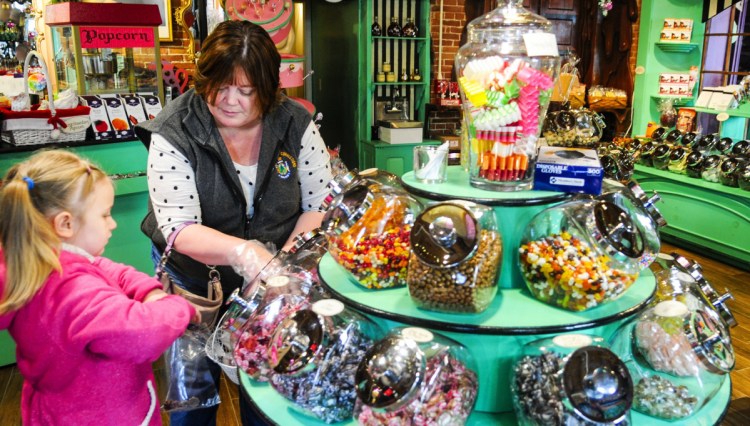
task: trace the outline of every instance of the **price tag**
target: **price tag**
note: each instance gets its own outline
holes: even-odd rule
[[[672,317],[681,316],[685,315],[688,311],[687,307],[684,303],[677,301],[664,301],[657,304],[654,308],[654,313],[659,316],[664,317]]]
[[[336,315],[340,313],[344,310],[344,306],[342,302],[334,299],[324,299],[317,302],[312,305],[312,311],[319,315],[324,316],[332,316]]]
[[[268,287],[282,287],[288,285],[290,281],[288,277],[284,276],[275,276],[271,278],[266,282],[266,283]]]
[[[403,329],[401,334],[405,337],[419,343],[427,343],[433,340],[434,336],[430,331],[422,328],[416,327],[409,327],[404,329]]]
[[[729,115],[725,112],[723,112],[716,115],[716,117],[717,121],[722,122],[723,122],[729,119]]]
[[[525,46],[529,57],[542,56],[559,56],[558,48],[555,35],[552,33],[547,33],[535,32],[523,35]]]
[[[553,338],[553,343],[560,347],[569,348],[578,348],[591,345],[593,340],[590,336],[582,334],[569,334],[557,336]]]
[[[641,66],[637,66],[634,71],[636,75],[641,75],[645,74],[645,67]]]

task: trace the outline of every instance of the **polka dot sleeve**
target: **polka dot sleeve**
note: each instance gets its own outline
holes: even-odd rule
[[[302,208],[304,212],[315,211],[321,211],[320,206],[330,191],[327,185],[331,181],[332,177],[330,162],[330,157],[324,142],[315,124],[311,121],[302,138],[301,145],[298,170],[302,196]]]
[[[148,164],[147,175],[149,194],[159,228],[166,239],[173,230],[181,224],[190,221],[201,223],[201,213],[194,173],[186,157],[172,146],[167,140],[157,134],[153,134],[148,154]]]

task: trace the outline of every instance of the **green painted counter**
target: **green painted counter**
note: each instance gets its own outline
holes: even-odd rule
[[[140,223],[147,211],[148,191],[145,175],[114,180],[116,197],[112,213],[117,225],[103,255],[116,261],[131,265],[144,272],[152,274],[154,269],[150,257],[151,242],[140,230]],[[147,151],[139,140],[132,141],[92,144],[68,144],[65,148],[91,160],[100,166],[110,175],[138,175],[146,172]],[[0,144],[0,174],[4,175],[11,166],[29,157],[37,148],[50,148],[46,146],[35,146],[13,147],[6,144]],[[0,332],[0,366],[15,363],[14,346],[7,332]]]
[[[277,392],[267,383],[259,383],[252,380],[241,370],[240,375],[240,389],[252,400],[256,410],[271,424],[286,426],[302,425],[307,426],[326,426],[327,424],[318,420],[301,414],[293,408],[292,404]],[[694,426],[708,426],[716,424],[724,417],[731,398],[731,381],[728,376],[717,394],[706,406],[689,418],[689,425]],[[489,413],[474,411],[468,419],[467,426],[510,426],[518,424],[514,412],[494,413]],[[643,425],[654,426],[673,426],[680,423],[659,420],[631,410],[631,420],[630,424],[639,426]],[[353,419],[345,422],[335,423],[341,426],[355,426],[359,424]]]
[[[745,270],[750,270],[750,192],[723,185],[636,164],[635,178],[645,191],[655,191],[663,198],[657,207],[669,223],[659,230],[665,240],[671,240],[710,255],[720,261],[732,264]]]

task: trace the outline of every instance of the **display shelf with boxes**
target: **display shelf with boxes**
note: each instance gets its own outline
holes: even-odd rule
[[[675,43],[659,42],[655,44],[657,48],[664,52],[681,53],[689,53],[698,48],[698,45],[694,43]]]

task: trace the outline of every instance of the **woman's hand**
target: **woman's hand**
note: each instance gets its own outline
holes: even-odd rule
[[[266,246],[256,240],[249,240],[235,247],[228,255],[228,263],[235,271],[249,282],[255,279],[264,267],[274,258],[274,254],[269,251]]]

